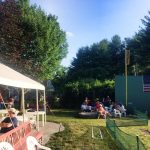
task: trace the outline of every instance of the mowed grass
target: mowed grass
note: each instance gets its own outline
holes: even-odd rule
[[[147,150],[150,150],[150,119],[148,122],[148,126],[135,126],[121,127],[120,128],[122,131],[128,134],[136,137],[137,135],[142,142]],[[126,118],[123,118],[120,120],[125,121],[126,121]],[[134,119],[128,118],[128,120],[132,120],[134,123]],[[119,120],[120,119],[116,120],[119,121]]]
[[[103,119],[86,119],[78,118],[78,111],[70,110],[53,110],[53,113],[50,113],[47,117],[47,121],[55,122],[57,123],[61,123],[65,128],[66,129],[62,132],[57,133],[52,136],[47,144],[47,146],[53,149],[54,150],[101,150],[99,149],[108,150],[118,150],[118,149],[114,142],[108,133],[105,126],[105,120]],[[150,126],[133,126],[129,127],[121,127],[120,129],[126,133],[128,134],[135,135],[139,135],[139,137],[144,144],[147,149],[150,149],[150,142],[149,144],[150,138],[150,134],[146,134],[143,130],[147,130],[150,131]],[[103,137],[103,139],[100,138],[99,133],[99,127],[100,127]],[[92,138],[92,127],[94,127],[94,134],[95,138]]]
[[[119,128],[126,133],[129,134],[137,136],[139,136],[140,139],[144,145],[147,150],[150,150],[150,122],[148,126],[137,126],[123,127]]]
[[[105,120],[103,119],[82,119],[77,117],[78,111],[66,110],[56,110],[52,112],[55,114],[50,113],[47,117],[47,120],[50,121],[60,123],[65,127],[65,130],[62,132],[57,133],[52,136],[49,141],[47,145],[49,147],[53,149],[54,150],[101,150],[99,149],[108,150],[118,150],[118,149],[113,140],[112,140],[105,127]],[[100,128],[102,133],[103,139],[100,138],[99,130],[99,126]],[[94,138],[92,138],[92,125],[94,130]]]

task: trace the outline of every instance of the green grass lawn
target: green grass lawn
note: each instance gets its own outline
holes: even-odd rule
[[[55,115],[51,114],[47,116],[47,120],[50,121],[60,123],[62,123],[64,127],[65,125],[65,130],[62,132],[54,134],[50,139],[47,145],[47,146],[52,148],[54,150],[101,150],[99,149],[108,150],[118,150],[118,149],[108,133],[107,132],[105,126],[105,120],[103,119],[82,119],[77,117],[78,112],[77,111],[63,110],[57,110],[53,111],[54,114]],[[104,139],[101,139],[99,135],[99,126],[100,128]],[[92,138],[92,125],[94,128],[94,136],[96,137]]]
[[[150,141],[149,143],[150,139],[150,119],[148,125],[149,126],[135,126],[121,127],[120,128],[122,131],[130,135],[136,136],[140,137],[139,138],[142,142],[147,150],[150,150]],[[128,118],[128,120],[132,120],[134,123],[134,119]],[[124,118],[121,119],[122,121],[126,121],[126,119]],[[119,119],[117,120],[118,122],[119,120]]]
[[[52,136],[47,144],[47,146],[52,148],[54,150],[101,150],[99,149],[108,150],[118,150],[118,149],[114,142],[111,138],[106,129],[105,124],[105,120],[103,119],[84,119],[78,118],[77,113],[78,115],[78,111],[68,110],[53,110],[53,115],[51,112],[47,117],[47,121],[50,121],[58,123],[62,123],[62,124],[65,128],[66,129],[62,132],[57,133]],[[124,127],[120,128],[120,129],[129,134],[136,135],[138,134],[140,138],[146,147],[146,148],[150,149],[150,145],[148,141],[150,141],[150,135],[146,135],[141,129],[150,129],[148,125],[148,127],[143,126],[137,127]],[[99,127],[100,127],[103,137],[103,139],[100,138],[99,133]],[[92,125],[94,128],[94,134],[95,138],[92,138]]]
[[[140,139],[143,143],[146,149],[149,150],[150,150],[150,126],[138,126],[134,127],[136,126],[133,126],[129,127],[121,127],[120,129],[128,134],[134,135],[137,136],[138,135]]]

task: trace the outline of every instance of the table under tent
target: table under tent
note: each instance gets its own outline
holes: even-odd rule
[[[35,115],[36,117],[36,126],[39,131],[39,115],[43,116],[42,117],[42,123],[43,127],[46,121],[46,108],[45,91],[45,86],[37,82],[22,74],[16,71],[1,63],[0,64],[0,85],[4,86],[8,86],[17,88],[21,88],[21,97],[22,109],[23,113],[22,120],[24,123],[26,120],[25,113],[27,113],[25,109],[25,99],[24,92],[25,94],[25,89],[32,89],[36,90],[36,111],[32,112],[27,112],[29,113],[33,113],[30,115]],[[39,90],[43,92],[44,98],[43,107],[44,105],[44,111],[39,111],[39,97],[38,93]]]

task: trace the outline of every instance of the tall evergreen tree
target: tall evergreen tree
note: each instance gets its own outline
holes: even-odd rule
[[[109,41],[106,39],[104,39],[98,43],[95,43],[89,47],[84,47],[80,48],[77,54],[77,56],[72,63],[72,65],[70,69],[69,70],[69,77],[73,78],[71,79],[80,78],[78,79],[85,78],[92,78],[101,80],[110,79],[114,79],[115,75],[122,75],[124,72],[124,48],[120,38],[118,35],[114,35],[116,36],[113,36],[111,41]]]
[[[111,61],[111,66],[112,66],[110,70],[110,71],[112,74],[117,75],[122,74],[124,71],[123,72],[124,68],[124,52],[123,45],[121,41],[121,39],[119,35],[115,35],[112,37],[109,47],[110,45],[110,50],[109,54],[111,58],[110,57]]]
[[[150,18],[149,16],[145,16],[143,20],[142,18],[142,22],[144,26],[144,27],[140,29],[138,33],[137,33],[131,38],[127,38],[126,41],[128,47],[131,51],[131,61],[133,66],[132,67],[134,68],[134,72],[137,74],[150,74]],[[150,11],[149,14],[150,16]]]
[[[149,10],[147,17],[146,15],[142,21],[143,25],[144,23],[145,28],[141,29],[141,31],[139,33],[139,38],[141,45],[141,49],[139,50],[139,54],[141,57],[141,61],[139,62],[142,67],[143,65],[144,71],[143,69],[143,73],[147,73],[150,74],[150,12]]]

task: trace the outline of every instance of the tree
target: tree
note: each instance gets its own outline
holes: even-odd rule
[[[67,47],[66,36],[65,32],[61,30],[58,22],[57,21],[57,17],[51,14],[47,16],[41,9],[36,6],[29,6],[29,0],[21,0],[17,1],[13,0],[8,0],[0,3],[0,7],[2,7],[1,12],[0,12],[2,20],[0,24],[2,31],[1,29],[0,35],[4,35],[1,38],[1,45],[0,51],[2,52],[3,56],[7,56],[7,62],[9,65],[18,66],[15,68],[24,68],[20,70],[20,71],[40,80],[49,79],[53,78],[54,73],[55,74],[56,70],[60,64],[61,60],[66,56],[67,52]],[[11,21],[12,31],[6,30],[10,28],[9,22]],[[11,34],[11,38],[10,36],[6,36]],[[17,38],[18,44],[16,41]]]
[[[98,43],[94,43],[92,46],[88,47],[84,47],[80,48],[77,54],[77,58],[74,59],[69,70],[69,74],[68,72],[69,77],[68,78],[72,80],[76,79],[87,78],[103,79],[104,75],[106,77],[104,78],[109,78],[109,72],[107,69],[107,68],[109,64],[109,59],[108,55],[109,47],[109,42],[105,39]]]
[[[131,38],[126,38],[125,40],[127,47],[128,50],[129,48],[130,52],[130,62],[129,71],[130,71],[129,73],[131,74],[138,75],[143,73],[143,66],[140,65],[141,59],[141,55],[140,57],[139,53],[141,49],[141,42],[139,40],[139,36],[140,35],[136,34]]]
[[[139,74],[149,74],[150,72],[150,41],[150,18],[149,16],[145,16],[143,20],[142,18],[142,22],[144,26],[144,27],[139,30],[133,37],[134,38],[127,38],[126,40],[127,46],[131,51],[132,61],[135,72],[137,72]],[[149,14],[150,16],[150,11]]]
[[[114,35],[111,40],[109,47],[110,47],[110,51],[109,53],[111,61],[111,66],[112,66],[110,70],[111,73],[115,75],[118,75],[123,73],[124,71],[124,55],[123,44],[122,44],[120,36],[116,35]]]
[[[122,43],[120,38],[118,35],[114,35],[116,36],[113,36],[111,42],[110,42],[106,39],[104,39],[98,43],[95,43],[89,47],[84,47],[80,48],[77,54],[77,57],[73,60],[72,65],[69,70],[68,76],[69,75],[68,79],[75,80],[73,79],[92,78],[100,80],[109,79],[114,79],[115,75],[122,74],[124,71],[124,51]]]
[[[104,39],[97,43],[92,44],[90,47],[86,46],[87,47],[81,47],[78,52],[72,63],[70,68],[69,68],[67,77],[66,78],[66,82],[63,87],[64,90],[63,95],[63,101],[62,105],[66,106],[67,103],[68,107],[73,104],[79,106],[85,97],[86,96],[87,96],[93,100],[100,96],[104,96],[109,95],[114,98],[114,79],[115,75],[119,73],[122,74],[124,71],[124,53],[123,44],[119,36],[115,35],[116,36],[113,36],[111,41]],[[70,102],[70,98],[71,96],[71,100]]]
[[[150,15],[150,11],[149,11],[147,17],[146,15],[142,21],[143,25],[144,23],[145,28],[143,28],[139,31],[138,36],[139,34],[139,40],[141,45],[141,49],[138,52],[140,56],[141,60],[139,63],[144,68],[143,73],[145,73],[149,74],[150,72],[150,17],[148,15]]]
[[[19,7],[14,0],[10,0],[3,2],[1,0],[0,5],[0,43],[0,56],[1,60],[5,62],[5,63],[9,61],[9,64],[20,62],[20,56],[22,52],[24,49],[24,44],[23,33],[22,29],[19,25],[21,21],[21,11]]]

